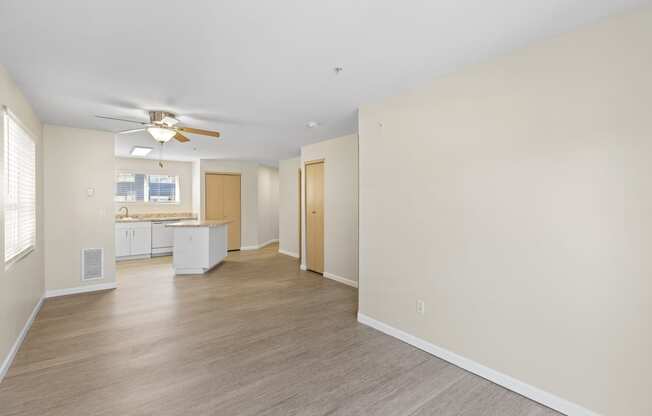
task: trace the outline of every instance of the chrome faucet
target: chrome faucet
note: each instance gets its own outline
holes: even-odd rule
[[[119,208],[119,212],[123,210],[124,208],[125,212],[125,216],[124,214],[123,218],[127,217],[126,218],[130,217],[129,216],[129,213],[128,208],[129,207],[123,206]]]

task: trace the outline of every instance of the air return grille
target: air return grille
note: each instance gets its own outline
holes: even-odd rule
[[[81,281],[101,279],[103,276],[103,249],[93,248],[82,249],[82,260]]]

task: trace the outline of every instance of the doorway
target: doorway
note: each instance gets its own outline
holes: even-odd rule
[[[309,162],[305,163],[305,180],[306,210],[305,214],[306,222],[306,265],[307,269],[323,274],[324,270],[324,160]]]
[[[234,173],[205,173],[205,216],[206,220],[229,220],[228,229],[228,251],[240,250],[241,246],[241,175]]]

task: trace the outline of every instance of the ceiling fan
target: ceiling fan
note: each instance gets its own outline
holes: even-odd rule
[[[150,122],[145,122],[118,118],[98,115],[96,117],[104,119],[115,120],[139,124],[144,126],[140,128],[127,130],[118,132],[117,134],[128,134],[142,131],[146,131],[157,141],[162,144],[167,142],[173,138],[180,142],[188,142],[189,140],[183,133],[197,134],[216,138],[220,138],[220,132],[207,130],[178,126],[179,121],[173,113],[162,111],[148,111]]]

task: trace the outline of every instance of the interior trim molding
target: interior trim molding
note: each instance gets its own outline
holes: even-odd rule
[[[307,271],[307,266],[305,264],[301,264],[300,266],[300,270]]]
[[[291,252],[289,251],[283,250],[279,248],[278,252],[281,254],[296,258],[298,258],[300,257],[298,253]]]
[[[258,245],[248,246],[243,246],[239,249],[242,251],[247,251],[260,249],[265,247],[268,245],[279,242],[279,239],[273,239]]]
[[[50,298],[68,295],[92,292],[106,290],[116,289],[118,286],[117,282],[112,282],[106,283],[92,285],[88,285],[71,288],[50,290],[47,290],[45,294],[45,298]]]
[[[358,286],[358,282],[353,280],[336,275],[328,272],[324,272],[323,275],[325,277],[352,287],[357,288]]]
[[[279,239],[277,238],[275,239],[268,240],[268,241],[261,244],[259,244],[258,248],[262,248],[267,246],[268,245],[276,243],[280,242],[279,241]]]
[[[359,322],[400,340],[463,369],[475,374],[492,382],[557,411],[569,416],[600,416],[600,415],[583,407],[502,373],[428,342],[424,340],[372,318],[359,312],[357,316]]]
[[[45,298],[42,295],[41,297],[33,309],[24,326],[18,336],[12,347],[7,355],[4,359],[0,368],[0,382],[2,382],[13,362],[17,353],[20,348],[26,337],[28,332],[41,308]]]

